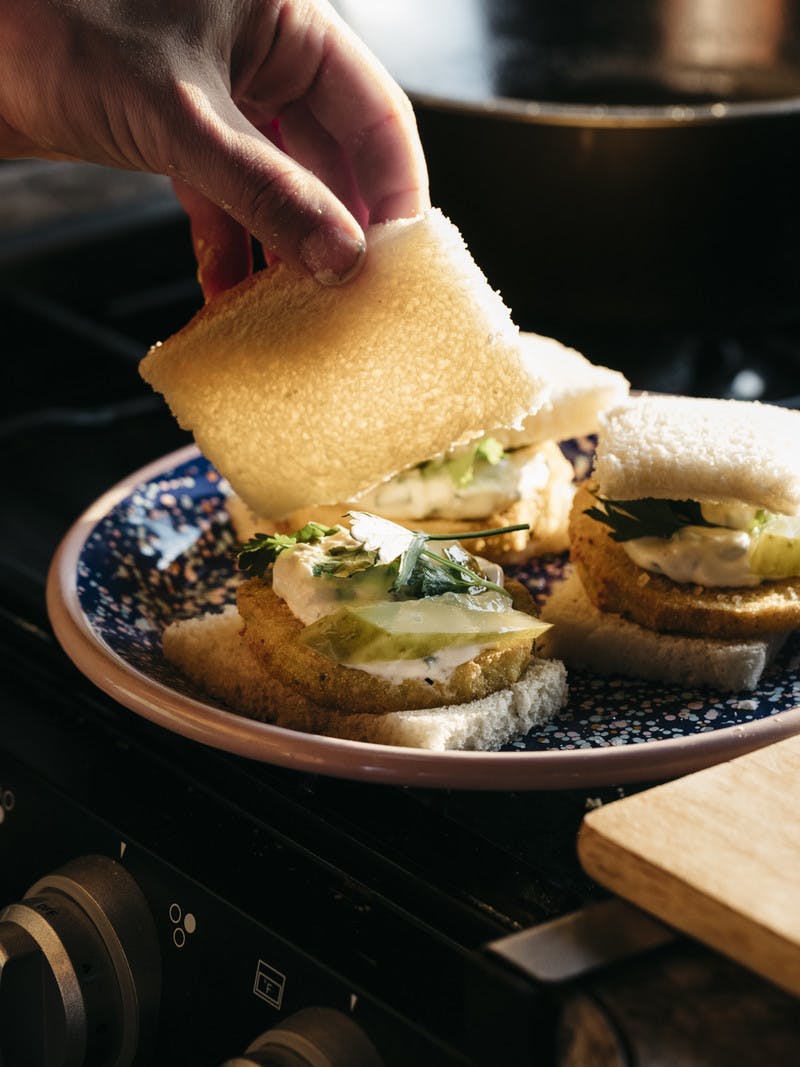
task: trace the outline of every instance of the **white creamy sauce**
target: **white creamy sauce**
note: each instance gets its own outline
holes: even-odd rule
[[[623,547],[634,563],[647,570],[664,575],[674,581],[711,587],[732,587],[753,586],[782,577],[794,577],[800,574],[800,516],[769,513],[752,505],[739,502],[700,502],[702,517],[714,526],[685,526],[668,538],[649,537],[623,542]]]
[[[476,461],[474,477],[469,484],[459,487],[445,469],[434,471],[416,468],[403,472],[372,490],[358,500],[358,509],[379,514],[389,519],[420,520],[428,518],[457,519],[480,519],[503,509],[512,502],[529,497],[548,484],[550,474],[545,458],[536,446],[517,450],[504,456],[498,463],[493,465],[483,460]]]
[[[378,582],[366,581],[356,581],[328,576],[314,576],[313,567],[325,559],[327,550],[334,544],[341,544],[352,548],[358,545],[344,530],[338,536],[326,538],[323,547],[322,542],[299,544],[279,554],[273,566],[273,591],[285,601],[294,615],[307,626],[347,604],[360,603],[386,599],[386,591]]]
[[[704,519],[708,522],[723,527],[747,531],[751,529],[759,509],[752,505],[739,502],[720,503],[707,501],[701,504],[701,512]]]
[[[428,678],[436,682],[446,682],[457,666],[475,658],[483,648],[479,643],[441,649],[432,655],[421,659],[410,659],[372,662],[358,665],[342,664],[353,669],[362,670],[369,674],[380,677],[392,684],[399,684],[406,680],[423,680]]]
[[[686,526],[680,529],[670,538],[647,537],[624,542],[623,547],[634,563],[647,570],[664,575],[675,582],[697,584],[709,587],[737,587],[758,585],[762,579],[750,571],[748,563],[750,536],[746,531],[717,527]]]

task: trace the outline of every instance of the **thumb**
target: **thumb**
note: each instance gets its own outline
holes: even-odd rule
[[[299,271],[313,275],[321,284],[334,285],[347,281],[359,271],[365,254],[364,232],[348,210],[322,182],[288,156],[255,128],[235,105],[228,92],[223,89],[212,96],[195,86],[184,83],[182,87],[188,98],[177,139],[173,136],[171,172],[240,223],[270,252]]]

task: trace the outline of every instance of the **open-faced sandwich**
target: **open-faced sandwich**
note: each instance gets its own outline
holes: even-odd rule
[[[607,412],[602,423],[592,479],[576,496],[570,523],[572,576],[554,591],[542,614],[555,625],[546,638],[547,650],[572,666],[731,691],[752,689],[789,632],[800,625],[800,412],[754,402],[643,395]]]
[[[532,656],[534,640],[549,627],[534,616],[531,597],[520,583],[504,584],[500,567],[471,557],[458,543],[437,541],[366,513],[351,513],[349,523],[330,528],[312,522],[292,535],[260,535],[248,542],[239,554],[241,568],[252,576],[238,588],[238,607],[171,624],[163,636],[164,655],[197,685],[239,712],[283,726],[350,739],[433,749],[494,749],[552,718],[566,702],[566,671],[561,661]]]
[[[382,224],[368,230],[368,256],[362,273],[344,288],[326,289],[278,264],[211,303],[180,332],[151,351],[142,364],[142,374],[166,398],[182,426],[192,430],[199,445],[235,489],[229,511],[242,541],[258,530],[290,532],[313,520],[332,526],[353,506],[416,528],[450,533],[525,524],[528,528],[476,543],[473,550],[503,562],[518,562],[531,554],[565,549],[574,472],[556,442],[596,430],[599,411],[626,395],[628,382],[617,372],[592,366],[584,357],[550,339],[519,333],[504,305],[472,260],[457,230],[435,209],[418,218]]]

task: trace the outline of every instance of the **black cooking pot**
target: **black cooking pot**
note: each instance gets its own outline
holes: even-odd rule
[[[800,315],[800,6],[792,0],[549,0],[341,0],[339,9],[408,91],[414,103],[430,171],[433,200],[458,224],[478,261],[523,325],[557,332],[558,324],[621,324],[686,328],[782,323]]]

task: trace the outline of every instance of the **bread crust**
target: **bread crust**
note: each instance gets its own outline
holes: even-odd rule
[[[614,612],[651,630],[707,637],[744,638],[792,630],[800,625],[800,579],[794,578],[765,582],[755,587],[715,589],[673,582],[664,576],[649,572],[633,563],[621,545],[611,539],[607,526],[584,514],[596,502],[588,486],[578,490],[571,513],[569,527],[571,557],[589,599],[603,611]]]
[[[520,338],[523,348],[523,358],[531,373],[541,377],[550,384],[549,396],[540,410],[526,419],[520,430],[499,430],[492,434],[506,447],[524,447],[537,443],[562,441],[597,433],[602,412],[624,400],[629,392],[629,382],[620,372],[592,363],[582,354],[552,338],[521,331]]]
[[[800,510],[800,455],[796,446],[800,433],[800,412],[775,405],[740,400],[643,394],[603,413],[594,465],[596,481],[609,499],[689,499],[750,504],[776,512],[795,514]]]
[[[469,702],[489,695],[517,681],[531,659],[531,640],[527,639],[504,648],[483,650],[476,658],[458,666],[444,683],[413,679],[394,684],[360,670],[335,664],[301,642],[298,637],[305,627],[265,580],[251,578],[239,587],[237,598],[239,611],[245,622],[244,638],[250,648],[280,685],[297,691],[312,703],[343,712],[380,713],[390,711],[436,707]],[[515,608],[534,614],[532,597],[520,583],[508,583]]]

